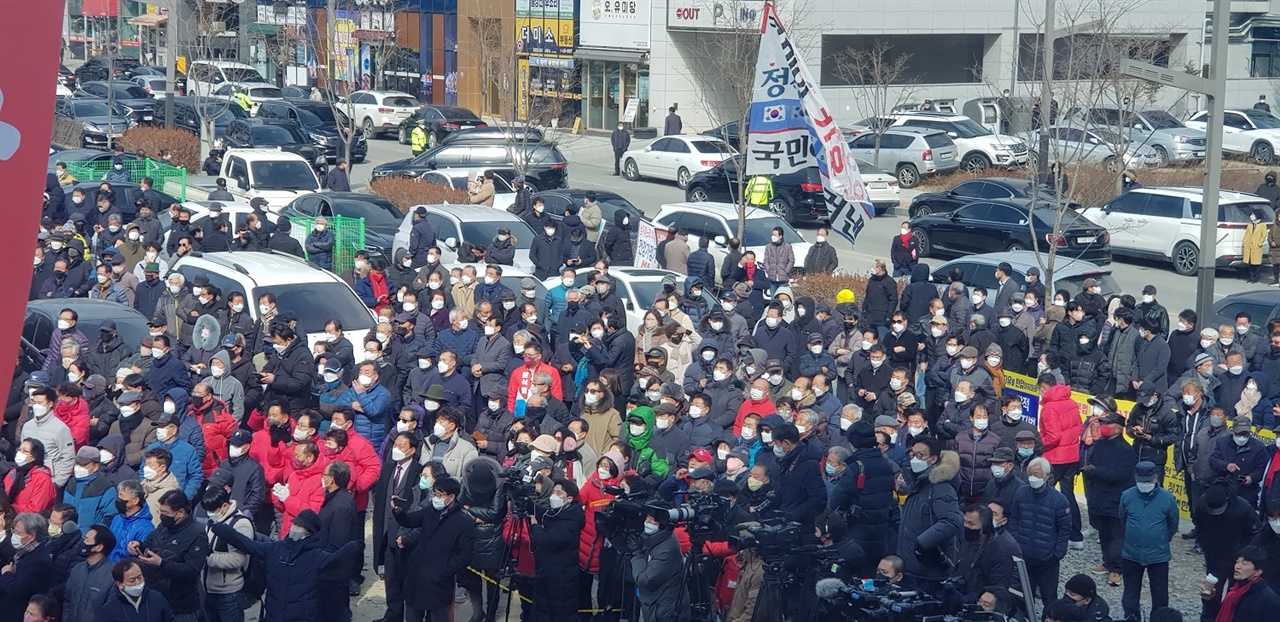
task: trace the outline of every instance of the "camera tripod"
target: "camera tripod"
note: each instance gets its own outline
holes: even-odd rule
[[[691,622],[715,622],[714,599],[715,578],[719,574],[711,572],[710,565],[713,561],[704,551],[705,537],[690,534],[691,549],[686,556],[683,570],[688,593],[691,613]]]
[[[759,594],[752,617],[752,622],[812,622],[816,619],[817,610],[811,598],[798,601],[794,596],[799,593],[812,594],[812,585],[798,576],[796,569],[787,566],[787,555],[760,554],[763,568],[763,576]]]
[[[515,576],[517,575],[522,551],[518,544],[529,533],[530,517],[522,514],[513,516],[514,523],[510,541],[505,547],[503,556],[504,564],[498,571],[498,575],[495,581],[498,589],[487,591],[487,595],[485,607],[485,622],[495,622],[497,616],[498,602],[501,591],[506,591],[508,595],[504,610],[503,617],[504,622],[509,620],[512,600],[517,597],[517,592],[513,585]],[[503,584],[504,578],[506,582],[505,588]]]

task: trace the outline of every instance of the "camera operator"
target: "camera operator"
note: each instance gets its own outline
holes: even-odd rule
[[[859,571],[869,564],[865,551],[858,543],[848,536],[849,526],[843,515],[828,511],[819,516],[816,520],[814,533],[826,555],[819,555],[824,558],[823,575],[837,578],[846,583],[854,581],[863,576]]]
[[[638,593],[643,620],[669,622],[690,622],[690,604],[685,579],[684,566],[679,544],[674,533],[661,527],[653,513],[646,515],[642,535],[631,536],[631,567]]]
[[[1014,587],[1018,585],[1018,576],[1013,560],[1014,556],[1021,557],[1021,550],[1010,534],[997,534],[990,509],[984,505],[975,504],[966,507],[963,521],[964,535],[960,550],[959,562],[952,571],[951,576],[965,580],[961,588],[964,602],[972,602],[985,586]]]
[[[988,586],[981,589],[977,597],[976,602],[982,611],[1004,615],[1009,615],[1013,598],[1006,588],[998,586]]]
[[[910,474],[903,473],[899,486],[907,495],[901,514],[897,551],[904,559],[906,574],[916,580],[923,590],[935,592],[957,560],[956,539],[963,529],[956,491],[953,482],[959,470],[959,457],[954,451],[942,451],[942,442],[934,437],[917,436],[910,446]]]
[[[853,569],[860,576],[868,576],[872,569],[871,562],[884,554],[894,516],[899,509],[893,496],[894,476],[893,466],[877,446],[874,430],[868,422],[860,421],[848,428],[846,436],[854,451],[845,460],[845,471],[828,500],[827,510],[845,514],[848,520],[848,538],[856,542],[864,552],[864,565]]]
[[[798,522],[804,525],[810,524],[825,507],[827,502],[825,486],[822,481],[820,462],[822,458],[811,445],[801,443],[800,435],[795,425],[790,423],[784,423],[773,429],[773,454],[778,460],[778,484],[776,488],[777,507],[780,514],[788,521]]]
[[[597,513],[596,527],[597,535],[593,549],[599,550],[599,572],[598,607],[605,610],[604,620],[616,620],[620,616],[632,621],[638,619],[639,602],[635,599],[636,585],[632,573],[626,572],[628,559],[635,551],[629,547],[630,534],[616,525],[610,525],[601,520],[602,513]],[[633,472],[628,472],[621,476],[618,486],[622,495],[629,497],[646,495],[651,492],[645,478]]]
[[[905,567],[903,559],[895,555],[888,555],[881,559],[877,565],[874,579],[884,583],[893,588],[901,590],[914,590],[916,586],[914,580],[907,576],[904,571]]]
[[[529,532],[536,568],[532,605],[527,619],[531,622],[549,622],[572,619],[577,614],[579,574],[576,544],[585,522],[583,509],[577,500],[579,489],[571,480],[557,479],[545,506],[539,506],[530,520]]]

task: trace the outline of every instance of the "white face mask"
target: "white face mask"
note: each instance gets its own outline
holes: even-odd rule
[[[980,431],[984,431],[988,429],[989,423],[989,419],[975,419],[972,421],[974,429]]]
[[[167,427],[156,429],[156,439],[162,442],[166,442],[170,439],[170,434]]]
[[[1201,348],[1207,349],[1212,345],[1213,341],[1209,339],[1201,339],[1200,344]]]
[[[741,431],[741,437],[745,440],[749,440],[755,437],[756,433],[755,429],[751,428],[747,428],[743,427]]]
[[[392,460],[397,462],[402,461],[408,456],[404,451],[397,447],[393,447],[391,453]]]
[[[960,364],[963,370],[967,370],[973,367],[976,361],[972,359],[964,358],[966,359],[961,359]]]
[[[306,430],[301,428],[296,428],[293,432],[292,436],[294,440],[299,441],[306,440],[308,437]]]
[[[637,437],[643,434],[645,430],[645,426],[642,424],[630,424],[628,428],[629,432],[632,437]]]
[[[30,462],[31,462],[31,456],[27,452],[19,451],[15,453],[14,461],[17,466],[24,466]]]
[[[323,373],[323,379],[328,383],[337,382],[340,378],[339,374],[335,373]]]
[[[362,386],[367,387],[372,385],[373,381],[372,376],[365,375],[358,376],[358,381]]]
[[[1140,493],[1147,494],[1153,491],[1156,486],[1155,482],[1140,482],[1135,485]]]
[[[235,458],[241,457],[246,453],[247,449],[246,445],[233,445],[229,447],[228,453],[230,457]]]
[[[690,417],[697,419],[703,416],[705,412],[703,408],[692,404],[689,408],[689,413]]]
[[[960,403],[964,403],[969,399],[967,394],[961,391],[955,391],[953,396],[956,402]]]
[[[772,432],[770,431],[764,431],[760,433],[761,441],[766,444],[772,443],[773,439]]]
[[[1011,421],[1016,423],[1022,419],[1022,413],[1020,409],[1011,410],[1006,413],[1006,417]]]
[[[1234,375],[1238,375],[1242,373],[1244,369],[1243,366],[1237,365],[1236,366],[1232,366],[1228,368],[1228,372]]]
[[[941,328],[933,327],[935,328],[931,328],[931,334],[934,338],[938,338],[942,336],[945,331]]]
[[[1237,446],[1243,447],[1245,445],[1249,442],[1250,438],[1248,435],[1233,435],[1233,440]]]
[[[1008,327],[1012,325],[1012,318],[1004,317],[998,319],[999,326],[1004,327]]]
[[[1046,481],[1044,478],[1032,476],[1028,476],[1028,485],[1035,489],[1040,489],[1045,485]]]
[[[954,357],[958,353],[960,348],[954,345],[949,345],[945,348],[948,355]]]
[[[910,459],[910,464],[911,470],[915,473],[920,473],[928,469],[929,465],[927,461],[914,457]]]
[[[604,334],[604,330],[601,328],[596,328],[591,330],[591,336],[594,338],[599,339],[603,338]]]
[[[1194,404],[1196,400],[1195,394],[1184,394],[1182,397],[1182,401],[1185,405],[1190,406]]]
[[[1154,302],[1154,296],[1152,295],[1146,294],[1148,295],[1143,295],[1142,298],[1143,303],[1147,303],[1148,304]]]
[[[671,420],[666,417],[658,417],[655,422],[656,426],[659,430],[664,430],[670,428],[671,424]]]
[[[897,391],[901,389],[904,385],[904,381],[897,378],[892,378],[889,383],[892,390]]]
[[[1280,519],[1271,519],[1267,522],[1274,533],[1280,534]]]
[[[971,296],[971,302],[976,306],[980,306],[985,300],[984,296],[979,295],[975,294]]]
[[[753,387],[750,391],[750,396],[752,400],[758,401],[762,399],[764,395],[764,391],[758,388]]]
[[[793,388],[790,394],[792,398],[797,401],[801,401],[804,397],[804,392],[797,388]]]
[[[1012,310],[1016,312],[1022,312],[1026,306],[1022,303],[1015,302],[1011,304]]]
[[[398,421],[396,425],[397,432],[400,433],[408,432],[410,429],[410,422],[402,421]]]
[[[129,405],[119,406],[120,413],[123,417],[127,418],[133,415],[138,411],[137,407]],[[33,406],[33,412],[35,412],[35,406]],[[37,413],[37,418],[39,415]]]
[[[729,376],[729,374],[718,369],[713,371],[713,379],[716,381],[722,381],[726,380]]]
[[[439,410],[441,406],[440,402],[432,400],[426,400],[423,405],[425,410],[430,412],[434,412]]]
[[[779,318],[773,317],[769,317],[765,319],[766,325],[770,328],[774,328],[778,326],[779,322]]]
[[[991,356],[986,359],[987,364],[992,367],[997,367],[1000,365],[1001,361],[1000,357],[995,356]]]

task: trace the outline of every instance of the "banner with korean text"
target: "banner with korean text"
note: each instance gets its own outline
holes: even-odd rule
[[[771,3],[765,3],[759,52],[753,79],[753,96],[747,121],[748,137],[745,172],[749,176],[763,175],[769,176],[800,171],[816,165],[821,174],[828,211],[833,229],[852,244],[874,212],[853,156],[812,75],[801,58]]]

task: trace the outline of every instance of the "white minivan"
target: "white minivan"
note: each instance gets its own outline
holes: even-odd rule
[[[265,78],[253,67],[247,64],[225,61],[193,61],[187,69],[188,94],[202,96],[209,96],[219,86],[226,82],[249,83],[259,83],[266,82]]]

